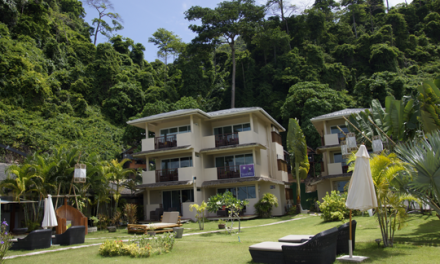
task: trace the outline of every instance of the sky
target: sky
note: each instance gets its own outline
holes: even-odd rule
[[[117,13],[122,17],[124,29],[115,33],[131,39],[136,43],[142,43],[146,49],[144,52],[144,58],[150,62],[156,60],[158,50],[154,44],[147,41],[158,28],[163,28],[176,34],[187,44],[197,35],[187,27],[195,22],[186,20],[184,12],[192,6],[198,6],[211,8],[215,8],[217,4],[225,0],[161,0],[157,1],[151,0],[111,0],[115,9],[111,11]],[[92,19],[98,16],[96,9],[90,7],[82,0],[86,13],[85,21],[92,25]],[[291,3],[296,5],[302,9],[307,6],[313,4],[315,0],[290,0]],[[100,43],[108,41],[106,37],[98,34],[98,42]],[[388,0],[391,6],[405,1],[403,0]],[[256,4],[264,4],[266,0],[256,0]]]

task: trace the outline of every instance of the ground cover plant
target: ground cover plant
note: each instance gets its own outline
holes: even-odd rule
[[[314,234],[341,224],[340,222],[325,222],[318,216],[299,215],[293,218],[297,220],[275,225],[242,229],[241,233],[232,235],[222,232],[218,233],[189,236],[176,240],[171,254],[165,254],[154,256],[154,263],[168,263],[177,262],[185,264],[200,263],[252,263],[248,249],[250,245],[264,241],[275,241],[279,238],[288,234]],[[440,244],[440,221],[436,216],[415,214],[409,216],[406,228],[395,233],[394,247],[390,248],[379,247],[373,240],[382,238],[376,217],[368,217],[356,216],[352,219],[357,221],[355,254],[370,256],[370,260],[364,263],[389,263],[393,264],[408,263],[433,263],[437,256]],[[34,263],[38,264],[73,263],[83,262],[88,263],[113,263],[127,261],[131,263],[145,263],[145,260],[122,256],[111,258],[103,257],[98,254],[98,246],[93,247],[19,258],[7,260],[11,263]],[[282,220],[293,219],[286,216],[267,219],[260,219],[243,221],[243,225],[252,226],[259,224],[273,223]],[[198,223],[192,223],[194,229],[198,231]],[[212,223],[207,223],[207,228]],[[212,225],[218,225],[214,221]]]

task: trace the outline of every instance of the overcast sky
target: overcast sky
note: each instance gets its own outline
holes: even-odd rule
[[[223,0],[162,0],[158,1],[146,0],[111,0],[113,4],[114,8],[113,12],[119,13],[124,21],[123,25],[124,29],[116,33],[132,39],[137,43],[139,42],[144,45],[146,49],[144,53],[146,61],[154,61],[157,57],[157,49],[152,43],[148,43],[148,38],[159,28],[164,28],[177,34],[185,43],[189,42],[196,36],[188,27],[191,23],[185,19],[184,12],[192,6],[198,6],[214,8]],[[92,19],[96,17],[98,13],[95,9],[90,7],[83,0],[83,5],[87,13],[85,20],[92,26]],[[309,5],[313,4],[315,0],[291,0],[290,2],[302,9]],[[106,42],[107,38],[99,34],[97,42]],[[389,0],[391,6],[402,2],[405,0]],[[259,4],[264,4],[266,0],[255,0]]]

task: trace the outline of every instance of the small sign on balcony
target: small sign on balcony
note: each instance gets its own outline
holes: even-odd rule
[[[253,177],[255,176],[254,165],[252,164],[248,164],[250,165],[240,165],[240,177]]]

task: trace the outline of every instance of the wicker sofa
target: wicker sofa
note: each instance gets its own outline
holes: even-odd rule
[[[66,245],[81,244],[85,242],[85,226],[72,226],[63,233],[55,236],[52,241],[53,244]]]
[[[16,243],[15,241],[10,249],[13,250],[29,250],[40,249],[49,248],[51,245],[52,234],[52,230],[50,229],[42,229],[38,230],[35,230],[31,232],[24,238],[18,238]]]
[[[349,223],[345,223],[338,228],[338,233],[337,250],[336,254],[338,255],[343,254],[349,254]],[[312,235],[289,235],[279,239],[278,242],[301,243],[306,241],[313,237]],[[352,240],[353,248],[352,246],[353,252],[355,249],[355,236],[356,226],[357,222],[354,220],[352,220]]]
[[[305,263],[322,264],[333,263],[336,259],[336,251],[338,235],[338,228],[333,228],[328,230],[324,231],[301,243],[275,242],[264,242],[250,246],[249,249],[251,255],[254,262],[261,263],[279,264],[288,263]]]
[[[337,255],[342,254],[349,254],[349,222],[344,224],[338,228],[338,232],[337,251]],[[356,225],[358,223],[354,220],[352,220],[352,249],[354,252],[355,248],[355,237]]]

